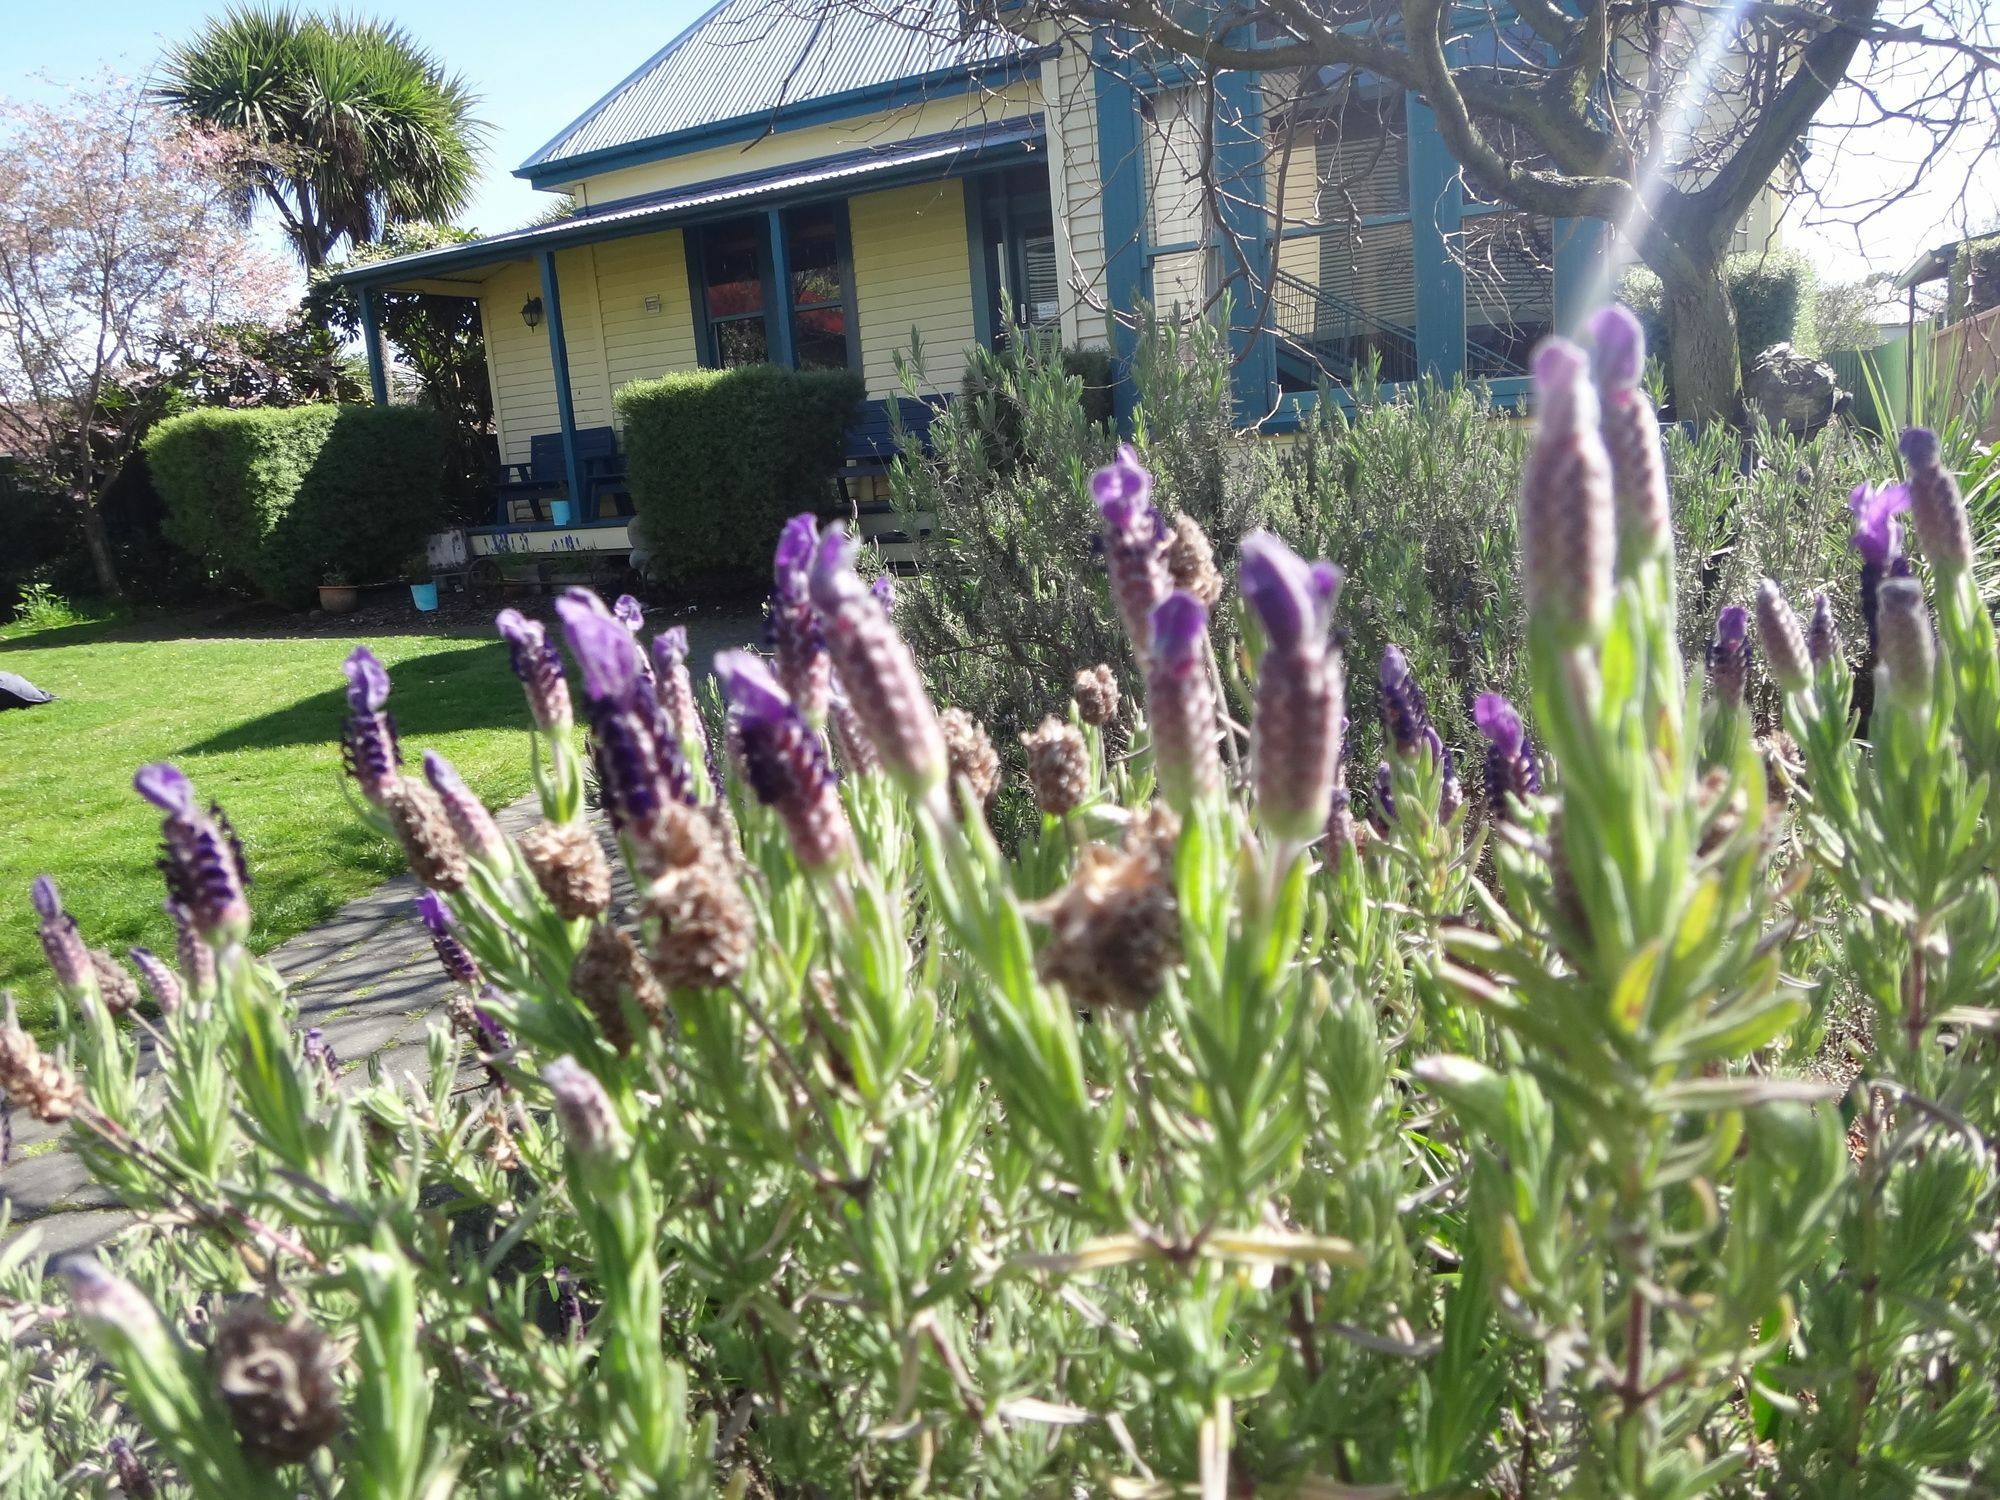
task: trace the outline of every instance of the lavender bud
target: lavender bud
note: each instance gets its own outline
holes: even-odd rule
[[[1542,790],[1538,764],[1518,711],[1504,696],[1489,691],[1476,698],[1473,711],[1474,722],[1488,742],[1485,770],[1485,791],[1489,815],[1497,821],[1511,821],[1510,798],[1524,802]]]
[[[1329,869],[1336,869],[1360,850],[1360,830],[1353,816],[1351,792],[1344,786],[1337,786],[1331,794],[1326,831],[1326,861]]]
[[[875,596],[862,583],[851,565],[856,545],[837,523],[822,534],[811,571],[810,591],[833,664],[856,715],[887,772],[918,800],[934,800],[948,773],[948,756],[938,715],[926,691],[912,655]]]
[[[82,1099],[82,1090],[72,1074],[54,1059],[44,1055],[35,1039],[19,1025],[13,997],[10,992],[4,996],[4,1010],[0,1010],[0,1098],[8,1109],[17,1104],[43,1123],[56,1124],[68,1119]],[[4,1119],[5,1110],[0,1108],[0,1119]]]
[[[150,1336],[165,1332],[157,1313],[145,1296],[131,1281],[110,1271],[92,1256],[76,1255],[61,1263],[75,1316],[87,1324],[107,1326],[141,1342],[152,1342]]]
[[[448,908],[436,892],[426,889],[416,897],[416,906],[420,917],[430,936],[435,953],[448,976],[457,983],[476,988],[480,982],[480,973],[476,962],[461,940],[454,933],[454,923]]]
[[[601,1082],[572,1056],[564,1055],[545,1065],[541,1075],[552,1092],[555,1112],[573,1150],[586,1161],[611,1162],[623,1158],[627,1149],[627,1136],[612,1101]]]
[[[1378,672],[1381,709],[1386,739],[1396,757],[1407,759],[1429,749],[1435,757],[1441,758],[1442,746],[1428,718],[1426,697],[1399,647],[1392,643],[1385,648]]]
[[[1216,711],[1205,654],[1207,611],[1193,595],[1174,590],[1155,608],[1147,628],[1146,681],[1148,723],[1152,731],[1155,772],[1160,794],[1170,807],[1184,816],[1195,802],[1214,796],[1220,784]]]
[[[1371,819],[1378,832],[1386,836],[1396,823],[1397,810],[1393,787],[1393,772],[1385,759],[1378,762],[1371,808]]]
[[[1905,430],[1898,444],[1908,468],[1912,519],[1925,552],[1934,567],[1943,575],[1956,576],[1972,564],[1972,542],[1966,509],[1955,478],[1942,467],[1940,445],[1936,434],[1928,428],[1916,427]]]
[[[1742,708],[1747,681],[1749,656],[1748,631],[1748,612],[1740,605],[1725,606],[1719,616],[1714,637],[1708,646],[1706,660],[1710,691],[1716,702],[1725,709],[1733,710]]]
[[[1672,538],[1664,456],[1657,416],[1649,397],[1639,388],[1645,361],[1644,331],[1636,317],[1625,307],[1613,304],[1592,318],[1593,372],[1600,409],[1600,431],[1609,462],[1620,546],[1632,560],[1664,554]]]
[[[1823,590],[1816,593],[1807,635],[1809,658],[1815,669],[1842,656],[1843,646],[1829,597]]]
[[[1258,811],[1276,836],[1303,842],[1319,835],[1337,776],[1344,687],[1341,657],[1328,646],[1332,612],[1341,582],[1339,570],[1326,563],[1308,565],[1273,535],[1257,530],[1243,538],[1239,582],[1244,598],[1257,616],[1267,641],[1256,686],[1253,756]]]
[[[139,972],[162,1015],[171,1015],[178,1007],[182,998],[181,981],[166,964],[147,948],[135,946],[129,950],[129,956]]]
[[[202,938],[194,924],[191,912],[183,903],[169,899],[163,907],[176,929],[176,956],[180,974],[190,998],[201,998],[213,993],[216,980],[216,960],[214,951]]]
[[[1614,547],[1610,461],[1598,428],[1598,401],[1593,387],[1584,378],[1587,361],[1582,351],[1567,341],[1552,338],[1533,355],[1533,374],[1539,403],[1537,431],[1524,470],[1520,511],[1521,550],[1530,617],[1547,625],[1558,645],[1572,647],[1596,640],[1608,620]]]
[[[1162,518],[1151,500],[1152,480],[1130,445],[1121,445],[1114,463],[1093,473],[1091,491],[1105,523],[1104,542],[1114,601],[1136,653],[1143,658],[1148,650],[1152,615],[1172,588],[1165,557],[1167,542]]]
[[[1902,557],[1899,527],[1895,517],[1911,506],[1908,487],[1899,483],[1878,487],[1865,484],[1855,486],[1848,501],[1856,523],[1850,540],[1861,558],[1861,610],[1872,651],[1877,643],[1876,596],[1880,582],[1891,574]]]
[[[518,610],[505,609],[495,618],[498,631],[509,646],[512,670],[521,682],[537,728],[546,734],[568,730],[572,722],[571,702],[559,655],[541,623],[524,617]]]
[[[490,868],[504,869],[508,862],[507,843],[488,809],[466,786],[450,762],[435,751],[426,751],[423,761],[425,776],[441,802],[456,838],[469,855]]]
[[[184,775],[170,763],[156,763],[142,767],[134,777],[135,789],[167,814],[162,823],[164,856],[160,864],[172,899],[186,909],[192,926],[211,947],[240,941],[249,932],[250,910],[244,893],[247,882],[241,847],[218,807],[212,803],[206,815],[198,810],[193,788]]]
[[[342,736],[342,756],[347,770],[355,779],[365,799],[379,807],[396,784],[402,760],[393,718],[384,710],[390,689],[388,674],[368,647],[358,645],[342,665],[348,681],[346,696],[349,709]]]
[[[138,985],[129,972],[106,949],[91,950],[90,956],[96,983],[97,994],[111,1016],[121,1016],[132,1010],[138,1003],[141,997]]]
[[[751,788],[762,804],[774,808],[785,827],[795,855],[805,869],[822,869],[843,860],[852,844],[845,813],[840,803],[823,744],[761,659],[746,651],[726,651],[717,655],[715,668],[730,706],[729,729]]]
[[[1440,768],[1439,816],[1441,821],[1449,822],[1464,804],[1463,786],[1457,772],[1455,757],[1449,748],[1439,742],[1437,746]]]
[[[685,626],[675,626],[655,636],[652,649],[656,698],[677,743],[691,748],[692,752],[706,758],[709,750],[705,725],[697,703],[688,666],[688,643]]]
[[[833,741],[849,776],[859,777],[877,774],[881,771],[880,759],[845,693],[836,685],[829,695],[829,725]]]
[[[1814,664],[1796,618],[1777,583],[1768,577],[1760,581],[1755,603],[1759,639],[1771,677],[1787,692],[1802,692],[1810,683]]]
[[[1927,709],[1931,699],[1936,653],[1929,614],[1920,584],[1914,578],[1898,577],[1883,580],[1879,589],[1878,697],[1912,711]]]
[[[72,998],[95,993],[95,979],[91,958],[75,920],[62,908],[57,888],[51,877],[39,874],[30,885],[32,902],[40,918],[39,935],[42,947],[59,987]]]
[[[810,596],[810,572],[819,537],[817,522],[809,512],[794,516],[783,528],[774,556],[774,588],[767,606],[768,635],[775,654],[778,681],[806,721],[817,729],[825,722],[831,667]]]

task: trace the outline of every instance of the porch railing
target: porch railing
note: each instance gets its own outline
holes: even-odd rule
[[[1414,380],[1418,371],[1415,330],[1377,317],[1365,308],[1321,286],[1280,270],[1273,274],[1271,323],[1275,334],[1298,355],[1338,383],[1349,383],[1372,355],[1379,359],[1380,378],[1387,381]]]

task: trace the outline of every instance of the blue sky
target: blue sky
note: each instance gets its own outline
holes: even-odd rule
[[[660,0],[640,5],[618,0],[477,0],[395,0],[394,5],[359,4],[361,12],[392,17],[464,75],[483,100],[479,115],[491,126],[485,172],[477,199],[461,222],[488,233],[524,224],[550,200],[510,174],[521,162],[707,8],[707,0]],[[165,43],[190,37],[225,0],[96,0],[84,7],[19,0],[0,0],[0,97],[46,98],[107,68],[135,78],[149,72]]]

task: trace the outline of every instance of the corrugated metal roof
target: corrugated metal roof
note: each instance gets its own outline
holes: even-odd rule
[[[532,251],[566,244],[589,243],[662,227],[680,220],[710,217],[707,210],[747,200],[827,197],[807,191],[816,187],[891,172],[928,179],[997,155],[1011,157],[1032,150],[1045,133],[1043,117],[1036,115],[973,126],[885,146],[863,149],[798,165],[738,175],[622,203],[614,208],[353,267],[330,279],[381,285],[444,271],[522,258]]]
[[[762,114],[902,80],[1002,62],[1033,50],[1025,38],[981,20],[968,24],[957,0],[839,0],[723,0],[522,165],[522,172],[684,131]]]

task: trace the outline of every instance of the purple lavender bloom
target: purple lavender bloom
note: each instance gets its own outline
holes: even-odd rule
[[[894,581],[886,574],[879,574],[871,581],[870,588],[872,593],[886,614],[892,614],[896,603],[896,591]]]
[[[940,817],[948,816],[941,794],[948,772],[948,755],[939,718],[909,649],[878,600],[853,570],[854,542],[837,523],[821,535],[808,584],[828,652],[861,727],[875,747],[885,770],[913,797],[936,804]]]
[[[214,951],[203,939],[194,924],[192,914],[184,903],[170,899],[164,903],[164,909],[174,926],[176,934],[176,955],[181,977],[191,997],[201,997],[213,993],[216,977],[216,963]]]
[[[1842,642],[1829,597],[1823,590],[1815,594],[1814,606],[1807,631],[1808,656],[1813,666],[1817,668],[1842,656]]]
[[[1742,707],[1747,680],[1749,657],[1749,613],[1743,606],[1731,605],[1723,608],[1719,616],[1714,637],[1708,646],[1706,660],[1710,690],[1716,701],[1725,709],[1735,710]]]
[[[1885,573],[1894,559],[1901,554],[1900,529],[1895,518],[1911,506],[1910,490],[1905,484],[1893,483],[1885,486],[1858,485],[1850,492],[1849,505],[1855,520],[1852,543],[1864,562]]]
[[[365,799],[379,807],[396,787],[402,758],[393,720],[385,710],[390,688],[388,673],[367,646],[357,646],[342,665],[348,681],[346,695],[349,711],[342,734],[342,757],[347,770],[355,779]]]
[[[1927,557],[1938,571],[1954,577],[1971,565],[1972,542],[1966,508],[1954,477],[1942,466],[1940,441],[1931,429],[1915,426],[1902,433],[1898,446],[1908,468],[1911,517]]]
[[[1590,325],[1593,348],[1593,372],[1600,408],[1600,431],[1610,465],[1620,545],[1629,561],[1660,554],[1669,545],[1671,533],[1664,451],[1655,410],[1640,386],[1646,355],[1643,327],[1628,309],[1614,304],[1596,314]]]
[[[170,1015],[178,1008],[182,998],[182,987],[179,978],[169,966],[147,948],[135,946],[129,950],[130,958],[153,997],[162,1015]]]
[[[1281,837],[1308,840],[1320,832],[1337,775],[1343,702],[1342,666],[1338,654],[1328,649],[1332,611],[1342,579],[1338,569],[1327,563],[1307,564],[1272,534],[1258,530],[1243,538],[1240,582],[1244,597],[1260,621],[1268,646],[1259,668],[1256,696],[1254,761],[1258,808],[1268,827]]]
[[[501,868],[510,863],[506,841],[487,808],[470,790],[448,760],[436,751],[426,751],[423,764],[426,777],[442,803],[456,836],[469,855],[490,867]]]
[[[1936,650],[1929,613],[1920,584],[1914,577],[1892,577],[1882,581],[1879,592],[1878,701],[1888,701],[1914,713],[1927,710],[1931,700],[1936,660]]]
[[[1217,714],[1207,666],[1206,647],[1208,617],[1206,608],[1193,594],[1177,589],[1168,593],[1153,612],[1147,630],[1146,678],[1147,718],[1152,735],[1155,773],[1162,799],[1183,816],[1197,801],[1214,796],[1220,782]]]
[[[846,855],[852,841],[823,741],[804,718],[765,663],[750,652],[738,650],[719,653],[714,664],[730,707],[729,729],[738,761],[758,801],[778,812],[799,863],[810,870],[836,865]]]
[[[1538,402],[1536,434],[1523,472],[1520,545],[1530,614],[1552,631],[1556,644],[1571,648],[1595,640],[1608,620],[1615,545],[1611,465],[1599,427],[1600,412],[1596,392],[1585,376],[1588,361],[1580,348],[1559,338],[1546,341],[1533,356],[1533,372]]]
[[[1370,810],[1372,823],[1378,832],[1386,836],[1393,827],[1397,819],[1397,810],[1393,787],[1393,774],[1388,761],[1379,761],[1375,777],[1374,793]]]
[[[628,630],[588,591],[571,589],[556,601],[571,652],[579,663],[605,805],[616,829],[642,834],[653,826],[668,800],[691,801],[693,788],[680,749],[650,684],[640,673],[637,648]]]
[[[629,594],[622,594],[613,602],[612,613],[628,630],[637,641],[644,635],[644,608],[636,598]],[[653,676],[653,665],[642,648],[637,654],[638,667],[641,677],[649,679]]]
[[[218,806],[212,803],[206,813],[200,812],[191,784],[177,768],[164,762],[144,766],[135,774],[134,787],[166,814],[162,823],[164,856],[160,864],[172,899],[186,909],[193,927],[210,946],[223,946],[240,941],[249,932],[250,912],[245,893],[248,880],[240,844]]]
[[[1130,445],[1121,445],[1114,463],[1093,473],[1091,491],[1105,522],[1104,544],[1114,601],[1137,654],[1143,659],[1149,644],[1152,614],[1172,588],[1166,561],[1167,529],[1151,498],[1152,480]]]
[[[326,1039],[322,1028],[315,1026],[307,1028],[303,1035],[302,1059],[308,1066],[321,1068],[330,1081],[339,1078],[339,1061],[335,1049]]]
[[[776,658],[778,680],[807,722],[817,728],[825,721],[832,667],[810,597],[811,568],[819,538],[818,524],[810,512],[794,516],[783,529],[774,556],[774,588],[768,602],[768,633]]]
[[[476,962],[461,940],[455,935],[453,918],[437,892],[426,889],[420,892],[416,899],[418,913],[430,936],[435,953],[448,976],[456,982],[472,988],[480,984],[480,973]]]
[[[1475,723],[1488,742],[1485,769],[1485,789],[1489,814],[1497,821],[1510,821],[1509,797],[1524,801],[1542,790],[1538,763],[1518,711],[1503,695],[1489,691],[1476,697],[1473,712]]]
[[[1428,720],[1427,699],[1399,647],[1392,643],[1385,648],[1378,673],[1384,729],[1391,749],[1400,758],[1410,758],[1426,750],[1441,760],[1442,744]]]
[[[573,721],[570,698],[559,654],[548,638],[544,626],[511,608],[501,611],[496,618],[496,628],[509,646],[512,670],[521,682],[537,728],[544,733],[566,731]]]
[[[652,647],[656,697],[676,744],[706,759],[709,752],[706,727],[698,707],[688,666],[688,643],[685,626],[674,626],[656,635]]]
[[[60,988],[72,997],[85,993],[94,993],[96,985],[91,959],[74,918],[63,909],[57,888],[52,878],[45,874],[36,876],[31,885],[31,899],[39,918],[39,939]]]

